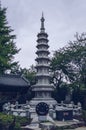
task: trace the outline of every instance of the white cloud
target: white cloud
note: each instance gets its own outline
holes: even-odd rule
[[[22,67],[28,67],[32,64],[35,64],[35,60],[34,60],[36,56],[35,54],[36,48],[36,36],[40,29],[40,20],[42,11],[44,11],[45,19],[45,26],[46,30],[49,35],[49,39],[50,41],[49,43],[50,47],[50,51],[56,50],[57,49],[66,45],[69,40],[73,40],[73,37],[76,32],[81,32],[79,33],[85,32],[86,28],[86,20],[85,16],[86,8],[86,0],[14,0],[16,1],[8,0],[3,0],[2,3],[3,6],[8,7],[7,12],[7,16],[9,23],[14,30],[14,32],[17,36],[17,41],[16,45],[23,50],[16,56],[16,59],[21,62],[20,63]]]

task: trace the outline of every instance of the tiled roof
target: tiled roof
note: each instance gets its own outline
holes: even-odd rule
[[[23,77],[19,75],[13,75],[8,74],[0,76],[0,87],[1,85],[6,86],[13,86],[17,87],[15,86],[20,87],[26,87],[24,86],[28,87],[30,85],[29,81],[28,81]]]

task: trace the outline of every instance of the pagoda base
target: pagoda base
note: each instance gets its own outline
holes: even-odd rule
[[[50,105],[55,106],[57,105],[56,99],[55,101],[53,98],[52,98],[33,98],[30,102],[29,104],[31,104],[29,105],[35,107],[38,103],[43,102],[47,103],[50,107]]]
[[[55,107],[57,104],[56,100],[55,100],[52,98],[34,98],[29,102],[30,108],[31,118],[37,117],[36,110],[36,105],[41,102],[44,102],[48,104],[50,109],[51,105],[53,108],[53,113],[55,113],[54,109],[55,111]]]

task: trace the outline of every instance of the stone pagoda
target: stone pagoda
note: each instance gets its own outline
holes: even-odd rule
[[[37,61],[36,67],[37,71],[36,78],[36,84],[32,86],[32,91],[36,92],[35,93],[35,97],[31,100],[30,105],[32,106],[36,106],[38,103],[43,102],[47,103],[48,105],[52,104],[50,105],[55,105],[57,104],[55,100],[51,97],[51,94],[54,89],[54,86],[50,84],[50,76],[49,71],[50,67],[49,63],[50,65],[50,59],[48,55],[50,54],[49,50],[47,49],[49,48],[48,41],[48,35],[45,31],[44,22],[45,20],[42,12],[41,24],[40,33],[38,33],[37,38],[37,47],[36,45],[37,50],[36,55],[37,53],[36,63]]]

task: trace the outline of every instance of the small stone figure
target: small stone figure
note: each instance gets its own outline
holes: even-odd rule
[[[18,102],[17,100],[15,104],[16,108],[17,110],[18,108]]]
[[[79,102],[77,103],[78,107],[81,107],[81,103]]]

